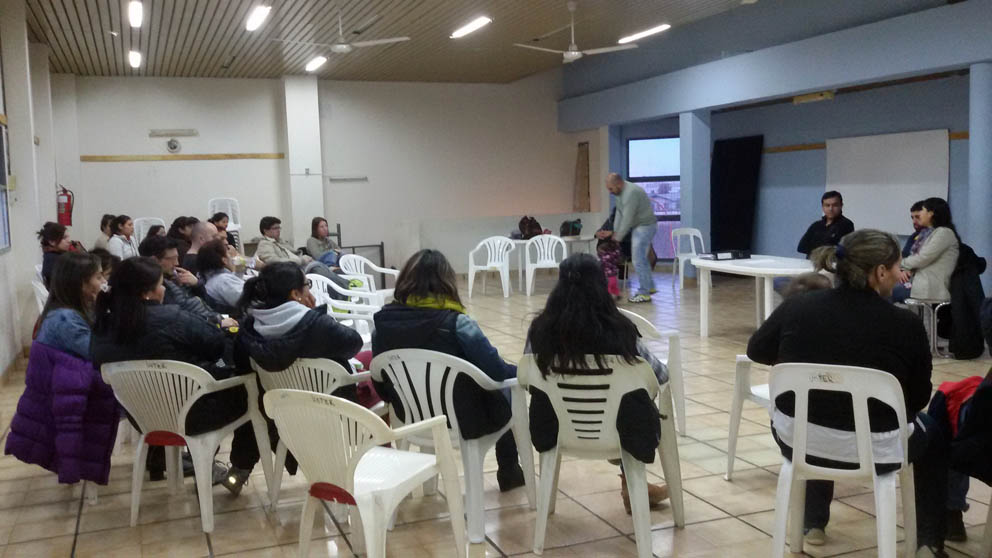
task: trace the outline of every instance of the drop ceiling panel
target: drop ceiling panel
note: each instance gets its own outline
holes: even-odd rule
[[[304,73],[304,66],[313,56],[324,55],[329,61],[315,74],[322,79],[385,81],[508,82],[561,65],[561,56],[513,47],[515,41],[563,50],[569,45],[569,14],[564,0],[267,0],[144,0],[143,27],[133,30],[127,21],[127,0],[28,0],[28,23],[32,37],[50,46],[52,71],[89,76],[242,77],[265,78]],[[576,15],[576,42],[581,50],[615,45],[618,38],[662,23],[680,26],[740,6],[740,0],[579,0]],[[392,45],[356,49],[348,54],[332,54],[327,46],[307,43],[333,43],[338,39],[339,14],[345,39],[354,42],[406,35],[412,40]],[[494,19],[490,25],[458,41],[447,38],[452,31],[481,14]],[[265,1],[273,8],[262,27],[250,33],[243,26],[253,7]],[[127,52],[133,49],[143,53],[142,67],[132,70],[127,61]],[[642,48],[664,50],[664,39],[641,40]]]

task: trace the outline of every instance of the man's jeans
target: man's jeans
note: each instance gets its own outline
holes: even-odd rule
[[[654,284],[650,264],[648,260],[648,252],[654,237],[657,231],[657,223],[646,225],[641,225],[631,230],[632,248],[632,258],[635,271],[638,277],[638,287],[637,294],[650,295],[650,291],[654,289]]]

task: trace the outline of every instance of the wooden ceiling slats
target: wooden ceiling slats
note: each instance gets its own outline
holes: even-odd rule
[[[52,71],[96,76],[235,77],[273,78],[289,74],[303,74],[306,63],[315,55],[325,55],[329,61],[315,74],[322,79],[388,81],[508,82],[561,65],[561,58],[550,53],[531,52],[511,46],[515,42],[526,42],[568,24],[569,16],[564,0],[272,0],[269,18],[258,31],[247,32],[243,25],[259,0],[144,0],[144,21],[141,28],[131,29],[127,20],[127,0],[28,0],[28,23],[31,36],[49,45]],[[576,16],[576,42],[583,50],[612,45],[621,36],[662,22],[681,25],[738,7],[741,0],[579,0]],[[411,41],[392,45],[357,49],[347,54],[333,54],[329,48],[297,43],[277,43],[271,39],[332,44],[337,41],[339,13],[347,42],[409,35]],[[492,16],[494,23],[477,34],[456,41],[448,38],[454,29],[481,14]],[[554,49],[566,49],[570,40],[567,28],[546,38],[539,44]],[[142,52],[143,62],[139,69],[131,69],[126,58],[132,49]],[[375,17],[375,21],[359,36],[351,32]],[[664,40],[647,45],[664,56]]]

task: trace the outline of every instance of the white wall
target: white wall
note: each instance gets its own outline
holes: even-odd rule
[[[458,271],[464,271],[468,250],[487,235],[506,234],[522,215],[555,215],[554,220],[540,223],[557,232],[560,214],[571,213],[578,142],[590,141],[590,183],[594,213],[609,207],[604,198],[601,134],[597,130],[565,135],[556,130],[556,107],[561,73],[552,71],[509,84],[444,84],[426,83],[320,82],[320,116],[325,175],[368,176],[368,182],[324,182],[327,220],[342,223],[344,244],[386,243],[387,264],[399,266],[416,248],[444,249]],[[458,236],[439,243],[435,233],[444,230]]]
[[[71,144],[57,154],[60,168],[68,168],[82,155],[166,154],[165,138],[148,138],[149,129],[196,128],[200,136],[180,138],[183,153],[228,153],[285,152],[285,115],[281,82],[272,80],[171,78],[82,78],[75,78],[76,118],[78,122],[78,153],[71,153]],[[154,216],[170,221],[181,214],[206,218],[207,202],[212,197],[238,197],[247,238],[257,235],[257,224],[262,215],[283,215],[288,168],[285,160],[240,160],[98,163],[80,162],[79,183],[65,185],[76,192],[78,208],[74,216],[74,236],[90,246],[98,233],[100,216],[105,213],[125,213],[133,217]],[[55,94],[56,113],[71,114],[71,87],[61,87]],[[68,181],[71,172],[59,177]]]

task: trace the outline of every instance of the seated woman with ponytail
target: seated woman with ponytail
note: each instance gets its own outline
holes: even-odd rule
[[[218,379],[230,378],[233,368],[216,365],[225,353],[225,333],[219,328],[175,305],[162,304],[165,292],[162,269],[155,259],[147,257],[134,257],[122,261],[110,278],[109,290],[98,297],[95,324],[91,346],[92,360],[97,368],[104,363],[147,359],[183,361],[201,367]],[[205,395],[191,409],[186,418],[186,433],[196,434],[214,430],[242,416],[248,408],[247,393],[243,386]],[[250,470],[260,457],[251,424],[247,423],[235,431],[230,457],[233,467]],[[160,479],[165,468],[164,453],[160,448],[150,448],[147,464],[153,480]]]
[[[251,370],[250,359],[269,372],[283,371],[299,358],[317,358],[330,359],[350,371],[349,359],[356,356],[364,343],[358,332],[343,325],[327,314],[327,306],[315,307],[315,299],[309,289],[310,283],[296,264],[287,261],[266,265],[257,277],[248,279],[237,307],[246,317],[236,340],[234,356],[238,369],[247,372]],[[357,386],[346,386],[335,391],[333,395],[348,398],[370,408],[379,401],[369,381]],[[233,484],[229,488],[240,490],[251,471],[232,467],[225,482]],[[287,457],[287,470],[295,473],[295,462]],[[273,442],[279,440],[271,427],[270,432]]]
[[[785,300],[749,340],[746,354],[751,360],[768,365],[795,362],[858,366],[890,372],[903,387],[907,420],[912,421],[907,458],[916,465],[916,509],[944,510],[944,502],[933,483],[936,444],[932,418],[921,412],[930,400],[932,363],[927,336],[919,317],[888,302],[894,286],[900,282],[901,247],[891,235],[877,230],[861,229],[845,235],[837,246],[817,251],[815,265],[835,274],[836,288],[807,292]],[[844,393],[815,391],[810,394],[808,421],[819,428],[808,430],[808,445],[832,456],[827,460],[811,450],[806,457],[810,464],[838,468],[857,469],[858,463],[851,398]],[[893,410],[877,401],[869,401],[868,411],[873,433],[876,470],[882,473],[898,469],[903,459],[895,432],[899,429]],[[832,481],[807,481],[804,524],[807,544],[824,544],[833,490]],[[794,409],[794,395],[788,392],[775,399],[771,431],[784,456],[791,459]],[[926,513],[917,512],[919,556],[933,556],[934,550],[942,544],[932,522],[925,521]]]
[[[200,247],[196,260],[197,267],[204,284],[207,303],[217,312],[231,315],[237,319],[241,317],[238,305],[241,298],[245,283],[244,279],[233,272],[233,265],[224,240],[214,240]]]

